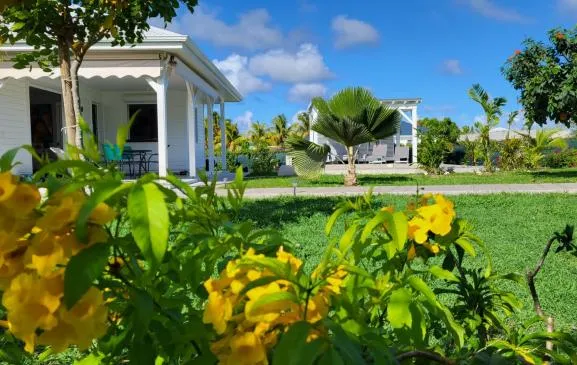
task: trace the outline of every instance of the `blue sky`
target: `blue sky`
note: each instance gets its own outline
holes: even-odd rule
[[[242,103],[227,105],[227,116],[238,121],[243,129],[255,121],[269,123],[276,114],[284,113],[290,120],[299,111],[304,109],[313,95],[329,96],[345,86],[362,86],[371,89],[378,98],[420,97],[424,100],[419,112],[421,117],[450,117],[461,125],[470,123],[482,113],[479,107],[467,98],[466,91],[474,83],[479,82],[494,96],[508,97],[507,111],[518,109],[516,93],[501,75],[500,68],[526,37],[543,39],[550,27],[572,27],[577,22],[577,0],[361,0],[352,1],[336,0],[235,1],[229,0],[202,0],[193,15],[183,13],[168,28],[189,35],[246,97]]]

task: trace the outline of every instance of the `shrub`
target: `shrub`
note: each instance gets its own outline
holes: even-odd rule
[[[502,142],[499,147],[500,151],[498,165],[502,170],[510,171],[519,169],[526,168],[528,163],[527,158],[525,145],[523,140],[518,138],[512,139],[507,139]]]
[[[556,150],[549,153],[545,155],[542,161],[542,166],[550,168],[566,168],[577,167],[577,151],[573,149],[567,149],[565,150]]]
[[[249,152],[249,157],[251,166],[250,167],[252,171],[251,174],[254,176],[263,176],[274,175],[280,164],[275,153],[270,150],[267,146],[260,146]]]
[[[216,194],[216,183],[203,178],[205,185],[195,189],[173,176],[162,178],[151,173],[131,183],[88,160],[62,160],[44,166],[28,184],[10,173],[17,150],[9,151],[0,159],[0,324],[1,362],[28,363],[32,354],[60,352],[75,345],[85,353],[83,363],[184,364],[191,363],[272,364],[330,364],[397,363],[434,361],[441,363],[514,363],[521,357],[526,363],[541,363],[550,353],[545,344],[555,346],[555,359],[567,364],[577,349],[577,340],[564,332],[544,333],[533,327],[513,327],[507,320],[519,306],[514,295],[498,285],[499,281],[523,282],[520,275],[513,273],[502,275],[494,271],[483,244],[466,221],[457,215],[453,203],[441,195],[418,196],[404,209],[376,206],[370,194],[339,204],[324,229],[331,236],[337,220],[345,220],[345,231],[338,240],[329,239],[323,258],[313,270],[305,270],[302,259],[291,253],[293,244],[273,230],[256,230],[251,222],[236,222],[246,185],[239,169],[226,197]],[[570,227],[550,240],[540,263],[556,241],[559,245],[556,251],[575,251]],[[42,199],[39,187],[47,188]],[[530,273],[533,280],[540,266]]]
[[[459,129],[455,123],[448,118],[442,120],[425,118],[419,121],[420,124],[418,132],[420,141],[419,148],[418,161],[421,167],[426,171],[430,173],[440,173],[440,165],[444,162],[448,155],[452,152],[457,141],[460,133]]]

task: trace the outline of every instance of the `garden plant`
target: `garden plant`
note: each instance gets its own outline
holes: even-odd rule
[[[327,239],[324,255],[316,267],[306,269],[302,259],[292,253],[296,244],[273,229],[259,230],[250,222],[237,220],[245,187],[240,170],[224,198],[215,194],[217,183],[204,178],[204,187],[192,188],[172,175],[162,179],[152,173],[128,183],[114,167],[100,167],[94,144],[88,143],[82,160],[62,160],[46,164],[28,183],[11,174],[16,148],[0,158],[0,290],[2,298],[0,344],[0,361],[21,364],[45,359],[55,353],[77,349],[81,364],[217,364],[383,364],[436,363],[448,364],[541,363],[576,363],[577,340],[568,333],[546,329],[544,314],[523,326],[507,320],[520,306],[515,296],[500,285],[501,281],[527,286],[522,275],[496,272],[484,246],[465,219],[459,216],[452,202],[442,195],[417,195],[403,211],[377,205],[370,194],[338,204],[325,227],[329,235],[339,220],[345,220],[345,232],[336,239]],[[574,252],[571,229],[567,229],[548,244],[559,242],[561,250]]]

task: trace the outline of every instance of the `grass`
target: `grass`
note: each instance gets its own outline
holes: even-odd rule
[[[396,174],[390,175],[358,175],[358,184],[368,186],[387,185],[391,186],[424,185],[447,185],[470,184],[505,184],[556,183],[577,182],[577,169],[550,169],[544,170],[525,172],[497,172],[489,175],[479,175],[472,173],[459,173],[447,175],[433,176],[420,174],[400,175]],[[323,175],[319,179],[309,180],[291,177],[250,177],[246,179],[249,188],[291,187],[296,178],[299,187],[316,187],[339,186],[343,186],[343,176],[339,175]]]
[[[577,224],[577,196],[566,194],[531,195],[527,194],[499,194],[486,196],[459,196],[453,197],[459,216],[466,218],[474,225],[476,234],[481,237],[488,246],[494,261],[495,268],[499,273],[514,272],[525,273],[530,266],[534,266],[542,252],[545,244],[554,231],[562,230],[566,224]],[[250,219],[262,228],[278,228],[285,236],[298,245],[297,252],[308,267],[315,266],[328,242],[324,232],[325,224],[339,198],[280,198],[245,202],[241,219]],[[577,258],[567,253],[551,253],[537,279],[537,287],[545,311],[554,315],[560,328],[577,328],[577,312],[573,309],[577,300]],[[533,310],[528,291],[525,286],[506,284],[523,302],[524,306],[520,314],[521,320],[533,317]],[[408,198],[400,196],[378,196],[376,200],[384,205],[404,207]],[[337,227],[337,234],[343,231],[342,220]]]

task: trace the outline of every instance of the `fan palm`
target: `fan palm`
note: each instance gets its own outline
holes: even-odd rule
[[[499,124],[500,118],[503,112],[502,109],[508,100],[502,97],[490,98],[487,92],[479,84],[475,84],[468,92],[469,97],[481,106],[485,114],[485,123],[479,123],[478,127],[479,131],[479,147],[484,159],[485,170],[489,172],[494,170],[492,159],[494,150],[494,145],[490,139],[490,130]]]
[[[357,183],[355,163],[356,153],[356,146],[388,137],[395,134],[400,125],[401,116],[399,112],[384,105],[365,88],[345,88],[328,100],[318,97],[313,99],[312,104],[317,113],[316,119],[312,124],[311,129],[321,135],[341,144],[346,147],[348,163],[347,173],[345,177],[345,185],[349,186]],[[288,140],[295,169],[298,175],[308,177],[319,176],[330,151],[329,145],[319,145],[298,136],[294,136]]]

